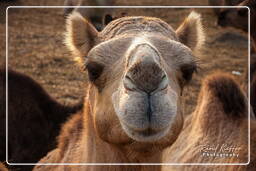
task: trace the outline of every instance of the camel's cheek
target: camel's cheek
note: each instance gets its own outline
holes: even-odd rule
[[[172,122],[171,127],[164,140],[165,141],[167,140],[168,142],[162,142],[162,143],[167,145],[165,146],[169,146],[171,145],[175,142],[179,135],[183,127],[184,120],[183,115],[181,109],[181,105],[182,104],[178,103],[177,114],[173,119]]]
[[[114,106],[115,112],[119,119],[121,123],[127,124],[128,125],[138,130],[148,126],[149,122],[146,113],[148,106],[146,96],[139,93],[134,92],[130,93],[125,93],[125,89],[124,91],[118,91],[113,94],[112,99]]]
[[[115,144],[121,144],[130,143],[130,139],[131,140],[126,134],[121,127],[119,120],[115,113],[113,106],[110,99],[103,99],[108,102],[104,102],[100,104],[99,103],[94,114],[94,124],[97,135],[104,141]],[[108,106],[105,105],[107,104]]]

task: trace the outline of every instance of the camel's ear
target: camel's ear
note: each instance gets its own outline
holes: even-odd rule
[[[98,37],[98,32],[92,24],[91,24],[83,17],[77,12],[73,12],[67,19],[66,29],[65,42],[66,45],[76,57],[86,57],[88,53],[91,49],[93,47],[97,44],[99,38]]]
[[[113,15],[107,14],[104,16],[104,22],[103,20],[104,26],[105,26],[110,23],[110,22],[114,20],[115,19],[111,16]]]
[[[192,11],[189,15],[178,28],[176,31],[180,41],[187,46],[192,50],[196,50],[200,48],[203,44],[205,39],[204,32],[202,26],[201,18],[200,14],[196,13],[197,12]]]

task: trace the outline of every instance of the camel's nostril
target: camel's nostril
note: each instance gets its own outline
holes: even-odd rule
[[[123,84],[125,89],[129,91],[133,91],[137,90],[137,88],[135,84],[134,83],[134,82],[130,76],[126,75],[124,78]]]
[[[168,87],[168,79],[166,74],[165,73],[162,77],[161,81],[158,86],[158,88],[153,92],[157,92],[165,89]]]
[[[142,43],[142,44],[137,45],[130,54],[128,58],[128,64],[127,62],[128,69],[127,74],[130,76],[125,80],[129,80],[125,82],[128,82],[132,84],[137,88],[134,90],[140,91],[146,93],[151,93],[159,89],[159,87],[166,78],[166,74],[162,68],[161,63],[161,56],[159,52],[151,45],[146,43]]]
[[[167,88],[168,86],[168,79],[166,74],[163,74],[161,78],[160,76],[161,79],[156,80],[152,81],[147,81],[141,82],[141,80],[135,80],[130,77],[131,76],[126,75],[123,80],[123,85],[125,89],[125,90],[130,91],[134,91],[143,92],[149,94],[155,93],[159,91],[161,91]]]
[[[160,81],[158,89],[162,89],[166,87],[168,84],[168,79],[166,75],[163,75],[161,79],[161,83]]]
[[[131,80],[129,81],[133,82],[132,78],[130,76],[126,75],[125,78],[126,79]]]
[[[166,74],[163,74],[162,79],[161,77],[162,80],[166,78]]]

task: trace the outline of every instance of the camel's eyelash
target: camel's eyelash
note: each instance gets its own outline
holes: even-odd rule
[[[199,66],[198,62],[194,61],[193,63],[188,64],[184,64],[180,66],[180,71],[182,72],[182,76],[186,83],[187,83],[192,79],[193,73],[197,73]]]
[[[104,67],[104,66],[98,63],[94,62],[89,62],[85,64],[85,68],[88,72],[89,78],[89,80],[93,82],[97,79],[99,78],[103,71]]]

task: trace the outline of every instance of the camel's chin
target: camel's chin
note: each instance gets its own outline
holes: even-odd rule
[[[128,136],[136,141],[141,142],[155,142],[159,140],[165,136],[166,136],[169,131],[170,127],[170,126],[167,127],[160,130],[154,130],[150,128],[146,129],[147,130],[139,131],[134,129],[124,124],[121,124],[124,130]]]

